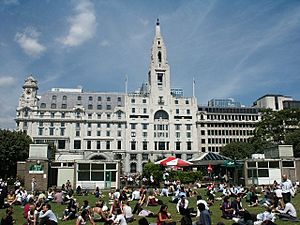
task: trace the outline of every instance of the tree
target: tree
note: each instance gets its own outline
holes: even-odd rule
[[[285,143],[291,145],[293,145],[294,155],[294,157],[300,157],[300,129],[297,129],[293,131],[288,133],[285,138]]]
[[[262,111],[262,120],[256,124],[255,134],[254,135],[254,139],[266,142],[271,142],[275,144],[281,144],[285,142],[285,137],[288,133],[293,131],[295,128],[299,128],[300,122],[300,109],[288,109],[277,111],[273,111],[268,109]]]
[[[222,148],[220,153],[223,155],[228,157],[232,159],[243,159],[251,157],[251,153],[252,154],[256,151],[251,143],[239,142],[233,142],[228,144]]]
[[[0,175],[2,178],[11,177],[11,176],[15,177],[16,175],[17,165],[17,161],[23,161],[27,159],[28,158],[29,146],[32,142],[32,140],[29,136],[22,132],[11,131],[7,130],[1,130],[0,128]]]
[[[143,176],[149,178],[151,174],[152,174],[155,180],[159,182],[160,181],[162,180],[162,177],[164,169],[161,165],[158,165],[151,162],[146,163],[143,169]]]

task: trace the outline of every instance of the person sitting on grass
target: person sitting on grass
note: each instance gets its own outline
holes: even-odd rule
[[[81,213],[80,217],[79,215],[76,221],[76,225],[83,225],[88,224],[88,220],[90,223],[90,224],[95,225],[96,225],[96,224],[91,216],[89,212],[89,210],[83,210]]]
[[[147,200],[146,206],[156,206],[160,204],[161,206],[160,202],[161,203],[156,197],[152,189],[151,191],[150,189],[149,194]]]
[[[259,203],[257,194],[256,193],[255,187],[251,187],[250,191],[248,192],[246,196],[246,201],[250,204],[247,206],[252,207],[258,206]]]
[[[49,203],[45,203],[47,204],[43,205],[43,210],[40,212],[39,217],[40,221],[39,225],[58,225],[58,221],[55,215],[51,209],[51,205]]]
[[[168,206],[166,205],[162,205],[158,213],[157,218],[157,225],[174,225],[177,223],[172,221],[171,215],[168,211]]]
[[[34,204],[32,204],[31,206],[30,204],[30,209],[27,214],[27,224],[30,225],[36,225],[38,221],[37,222],[38,217],[38,213],[36,209]]]
[[[127,225],[126,219],[125,218],[123,214],[122,215],[122,211],[119,207],[119,209],[117,209],[117,214],[116,218],[115,218],[113,223],[115,224],[122,225]]]
[[[225,196],[222,204],[220,208],[222,211],[222,217],[226,219],[230,219],[234,217],[233,211],[235,210],[233,209],[229,200],[229,197],[227,196]]]
[[[63,221],[70,220],[70,219],[74,219],[76,217],[77,207],[78,209],[77,204],[74,198],[72,196],[69,201],[68,205],[64,212],[64,214]]]
[[[3,218],[2,216],[1,223],[1,225],[12,225],[16,223],[17,222],[13,219],[12,215],[14,211],[13,210],[13,206],[12,208],[11,206],[6,209],[6,214]]]
[[[180,224],[183,225],[192,225],[193,223],[191,217],[190,211],[189,209],[182,208],[180,209],[180,213],[182,216],[181,221],[180,219]]]
[[[287,202],[287,199],[283,199],[282,203],[282,209],[277,208],[276,211],[279,212],[278,218],[279,217],[281,219],[291,221],[293,221],[297,219],[297,212],[294,206],[291,202]]]
[[[180,213],[180,210],[183,209],[188,209],[189,202],[186,198],[185,196],[181,196],[181,197],[177,203],[176,208],[178,213]]]
[[[127,223],[133,222],[134,221],[134,217],[132,213],[132,208],[130,206],[128,201],[127,200],[123,202],[123,208],[122,210]]]
[[[104,202],[102,201],[98,201],[100,202],[96,202],[95,206],[92,210],[92,212],[93,218],[95,222],[106,222],[108,221],[107,216],[108,216],[106,211],[105,213],[103,210]]]
[[[272,212],[272,208],[268,203],[264,203],[263,206],[265,207],[265,211],[264,212],[257,215],[257,221],[253,223],[256,225],[259,225],[263,223],[263,222],[268,223],[269,223],[269,221],[275,222],[275,216]]]

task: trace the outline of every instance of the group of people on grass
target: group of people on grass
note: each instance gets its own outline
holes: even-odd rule
[[[45,224],[50,225],[54,225],[58,224],[59,218],[63,221],[70,220],[74,220],[75,225],[88,224],[95,224],[98,222],[102,222],[106,225],[116,224],[125,225],[134,221],[137,214],[139,217],[139,225],[148,225],[147,217],[156,217],[157,225],[175,225],[176,221],[172,221],[172,216],[168,211],[168,205],[173,204],[177,211],[182,217],[179,222],[183,225],[211,225],[211,214],[213,213],[210,208],[216,201],[221,200],[220,208],[223,219],[232,219],[235,224],[246,225],[252,224],[257,225],[275,223],[276,216],[284,220],[297,221],[297,213],[295,208],[291,201],[295,193],[297,187],[293,185],[286,175],[283,175],[281,184],[274,181],[273,186],[266,186],[262,187],[262,193],[258,194],[258,189],[254,186],[249,189],[224,182],[217,185],[213,183],[207,186],[207,195],[204,199],[197,191],[199,184],[184,186],[180,181],[172,182],[165,182],[163,187],[160,191],[157,187],[150,188],[143,185],[139,188],[133,189],[126,187],[121,190],[120,189],[112,190],[109,194],[109,202],[107,203],[102,200],[103,195],[98,186],[93,193],[97,200],[94,207],[90,206],[88,201],[84,200],[82,205],[79,205],[73,194],[82,195],[88,194],[80,186],[76,188],[74,192],[69,181],[59,190],[55,189],[49,189],[48,193],[35,191],[29,193],[20,185],[16,185],[14,190],[8,191],[5,182],[0,181],[0,193],[2,199],[0,202],[0,208],[6,208],[6,215],[1,219],[1,224],[6,225],[10,225],[15,223],[13,216],[13,205],[20,205],[24,207],[24,217],[29,225]],[[244,197],[249,207],[263,206],[265,210],[256,215],[250,214],[243,206],[241,201]],[[60,218],[53,213],[50,202],[60,204],[64,204],[66,207]],[[157,196],[173,196],[168,204]],[[155,213],[149,210],[149,206],[157,206],[160,205],[160,210]],[[197,199],[196,205],[190,205],[189,198],[196,197]],[[192,217],[196,217],[193,222]]]

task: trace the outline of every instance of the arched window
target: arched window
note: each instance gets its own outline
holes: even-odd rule
[[[137,171],[137,167],[136,163],[131,163],[130,166],[130,173],[136,173]]]
[[[40,105],[41,108],[46,108],[46,103],[41,103],[41,107]]]
[[[57,96],[55,95],[53,95],[52,98],[52,100],[56,100]]]
[[[159,110],[155,113],[154,118],[155,119],[163,119],[168,120],[169,118],[169,116],[167,112],[163,110]]]
[[[62,99],[65,100],[67,100],[67,96],[64,95]]]
[[[89,96],[89,101],[92,101],[93,99],[93,97],[91,96]]]
[[[95,155],[91,157],[90,160],[101,160],[99,161],[103,160],[107,160],[105,159],[107,158],[102,155]]]
[[[161,63],[162,61],[162,55],[160,51],[158,53],[158,62]]]
[[[56,104],[54,103],[51,104],[51,109],[56,109]]]

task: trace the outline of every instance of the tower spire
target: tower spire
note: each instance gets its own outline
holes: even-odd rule
[[[159,18],[157,18],[156,25],[156,36],[160,36],[160,25]]]

